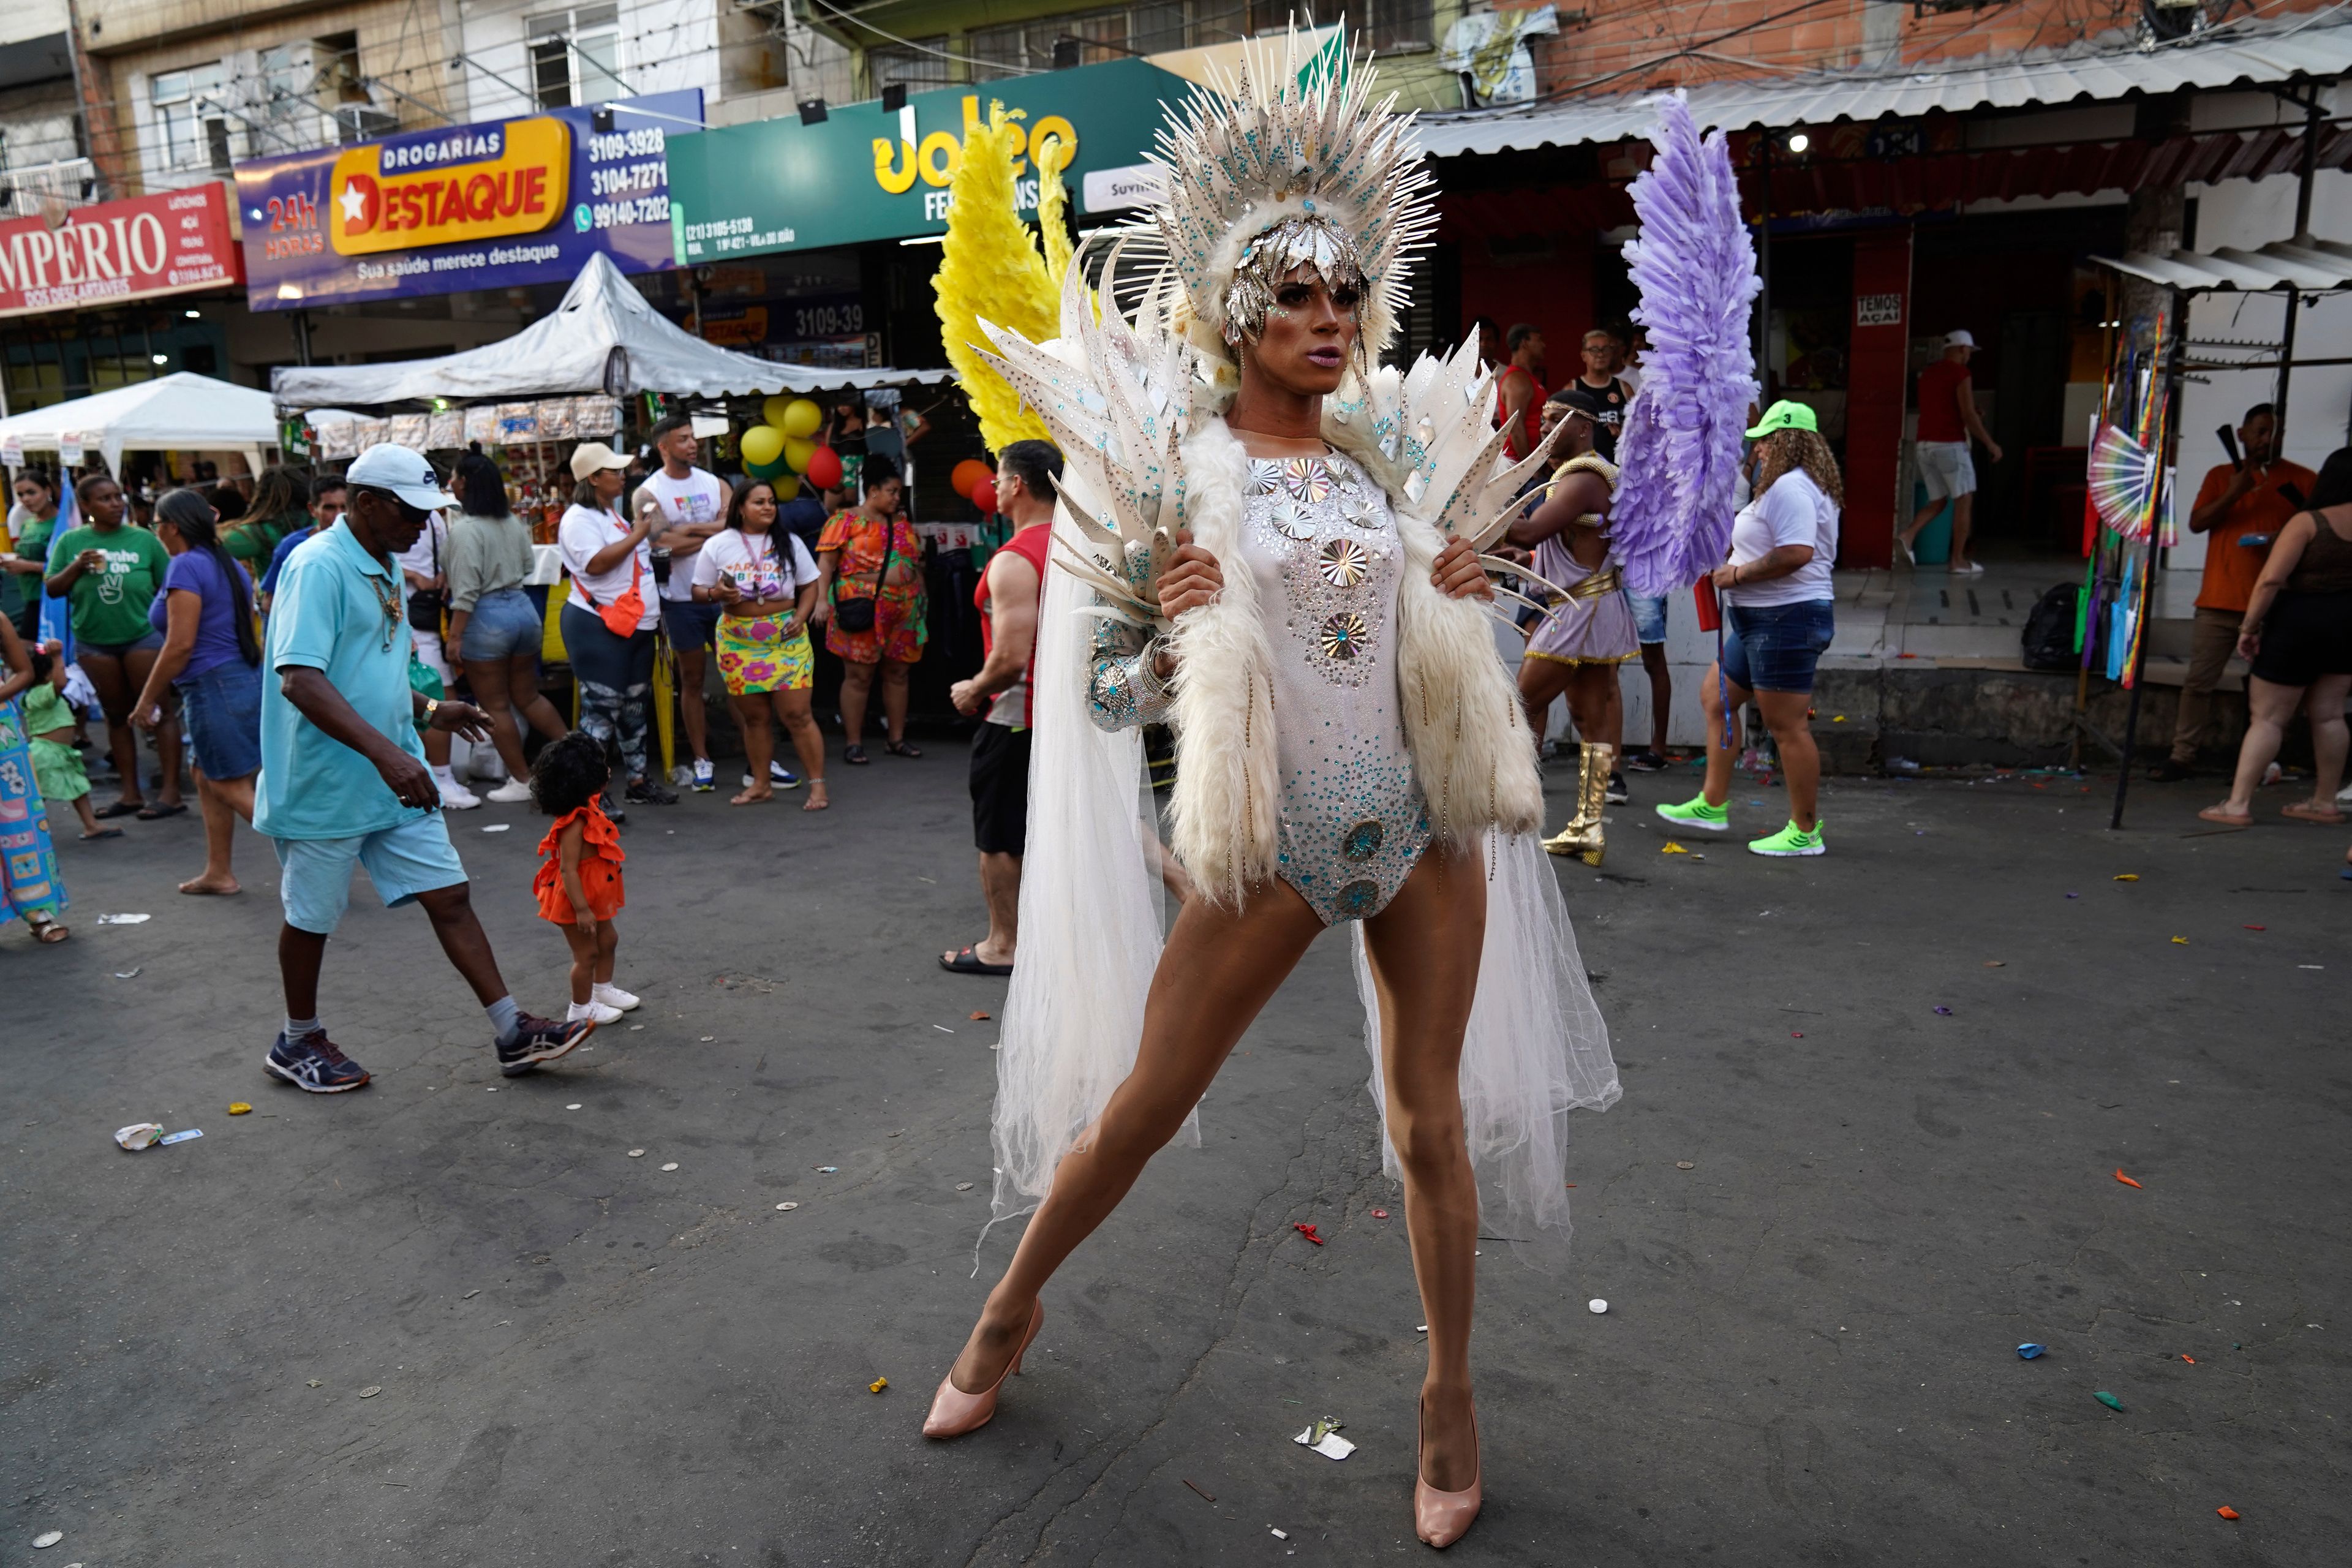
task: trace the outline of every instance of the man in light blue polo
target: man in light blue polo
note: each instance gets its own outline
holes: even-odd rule
[[[279,959],[288,1017],[264,1064],[270,1074],[312,1093],[341,1093],[365,1085],[370,1075],[331,1043],[318,1017],[317,986],[326,943],[346,908],[353,864],[363,866],[388,908],[414,901],[425,909],[446,954],[474,990],[490,1019],[500,1071],[513,1077],[571,1052],[594,1027],[586,1019],[562,1023],[521,1013],[510,997],[470,901],[467,875],[450,842],[417,732],[419,722],[480,741],[488,737],[488,717],[468,704],[425,700],[409,686],[410,639],[395,557],[416,541],[432,510],[455,505],[427,460],[409,449],[383,443],[365,450],[348,468],[345,514],[287,559],[268,621],[267,662],[279,680],[265,685],[254,828],[272,838],[282,868]]]

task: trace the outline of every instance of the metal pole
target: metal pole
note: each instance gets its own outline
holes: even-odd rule
[[[2287,293],[2280,360],[2273,405],[2274,429],[2273,461],[2284,458],[2289,395],[2298,327],[2300,291],[2291,287]],[[2304,104],[2306,119],[2302,141],[2294,241],[2305,244],[2310,232],[2311,205],[2315,177],[2317,142],[2321,127],[2321,110],[2315,88]]]
[[[2153,606],[2158,531],[2152,518],[2144,556],[2137,632],[2137,649],[2131,667],[2132,682],[2110,829],[2121,830],[2134,753],[2143,692],[2147,639],[2147,621]],[[2168,290],[2170,312],[2174,330],[2168,347],[2160,405],[2166,424],[2164,449],[2159,455],[2159,478],[2177,455],[2179,439],[2178,420],[2172,416],[2177,403],[2187,327],[2187,298],[2178,288]]]

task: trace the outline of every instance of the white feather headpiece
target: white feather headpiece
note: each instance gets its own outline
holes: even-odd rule
[[[1374,358],[1391,342],[1402,305],[1409,254],[1426,240],[1437,221],[1411,116],[1393,112],[1394,94],[1371,101],[1372,71],[1363,60],[1317,70],[1318,50],[1302,55],[1295,24],[1284,47],[1245,46],[1240,73],[1213,90],[1197,86],[1181,106],[1171,106],[1153,159],[1162,168],[1165,199],[1152,214],[1197,321],[1220,347],[1259,335],[1276,282],[1301,262],[1310,262],[1328,285],[1349,282],[1360,289],[1360,342]]]

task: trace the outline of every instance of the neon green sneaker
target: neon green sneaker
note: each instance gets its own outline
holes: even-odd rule
[[[1823,824],[1817,818],[1816,826],[1811,831],[1801,830],[1792,820],[1775,835],[1750,842],[1748,847],[1750,852],[1760,856],[1788,858],[1821,856],[1826,852],[1822,833]]]
[[[1710,805],[1702,795],[1680,805],[1660,803],[1654,807],[1658,817],[1679,826],[1717,833],[1727,832],[1727,805]]]

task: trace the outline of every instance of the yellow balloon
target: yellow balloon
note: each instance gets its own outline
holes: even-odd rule
[[[785,407],[782,420],[772,419],[788,437],[807,437],[814,436],[823,422],[822,411],[815,402],[804,398],[793,400]]]
[[[795,473],[804,473],[814,452],[816,444],[811,439],[788,436],[783,438],[782,450],[787,466]]]
[[[799,492],[802,481],[798,474],[788,473],[778,476],[769,482],[779,502],[794,500]]]
[[[740,443],[739,449],[746,463],[763,466],[772,464],[784,450],[787,440],[781,431],[770,426],[755,426],[746,431]]]
[[[782,428],[788,421],[787,410],[797,401],[779,393],[769,396],[763,401],[762,409],[763,421],[769,426]]]

